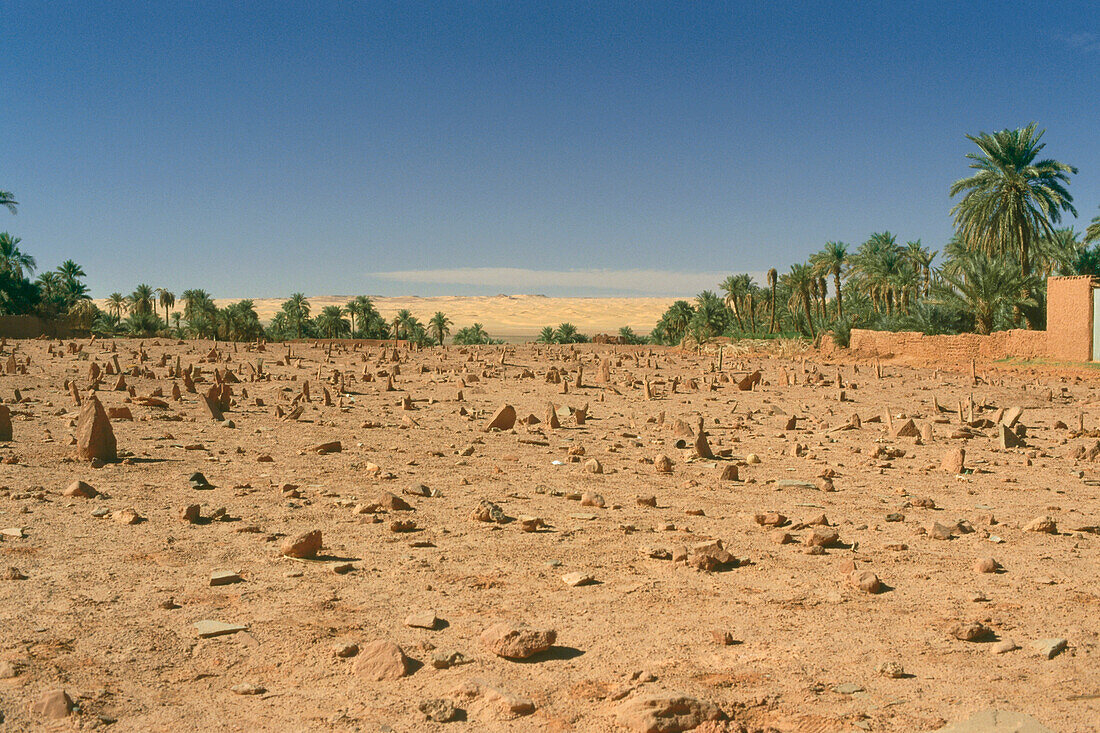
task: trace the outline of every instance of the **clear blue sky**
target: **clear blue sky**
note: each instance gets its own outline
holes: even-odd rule
[[[44,268],[70,257],[85,266],[94,295],[131,291],[139,281],[176,290],[201,286],[218,297],[281,296],[299,290],[312,294],[613,293],[616,283],[633,293],[692,295],[724,273],[786,268],[834,238],[857,244],[883,228],[938,249],[951,234],[947,186],[966,173],[967,134],[1039,122],[1052,156],[1081,168],[1071,187],[1083,227],[1100,206],[1100,11],[1093,2],[746,3],[310,2],[0,2],[0,189],[13,191],[22,205],[15,218],[0,210],[0,228],[17,235]]]

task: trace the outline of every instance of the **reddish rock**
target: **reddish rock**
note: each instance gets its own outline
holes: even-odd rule
[[[322,534],[320,530],[312,530],[284,541],[281,547],[281,551],[284,556],[296,558],[315,558],[322,546]]]
[[[0,441],[11,441],[13,438],[13,433],[10,409],[5,405],[0,405]]]
[[[961,448],[948,450],[945,454],[941,463],[941,470],[945,471],[952,474],[959,474],[963,472],[965,464],[965,450]]]
[[[510,659],[524,659],[550,648],[556,640],[556,630],[538,630],[506,622],[498,622],[484,631],[480,638],[482,645],[496,655]]]
[[[487,432],[493,430],[507,431],[513,428],[516,421],[517,414],[514,408],[510,405],[505,404],[499,408],[484,426],[483,431]]]
[[[378,681],[399,679],[410,674],[412,667],[411,662],[400,647],[392,642],[385,640],[376,640],[360,648],[354,667],[355,672],[360,676],[370,680]]]
[[[878,593],[882,590],[882,585],[880,580],[876,574],[870,571],[860,571],[856,570],[849,573],[848,580],[851,585],[865,592],[873,594]]]
[[[76,428],[77,458],[82,461],[93,461],[112,462],[117,460],[117,446],[115,436],[108,417],[102,405],[94,395],[86,400],[80,411]]]
[[[73,701],[63,689],[56,689],[44,693],[32,706],[32,711],[36,714],[51,719],[61,719],[67,717],[75,707]]]
[[[93,498],[100,493],[90,485],[81,480],[75,480],[64,490],[63,495],[67,497]]]

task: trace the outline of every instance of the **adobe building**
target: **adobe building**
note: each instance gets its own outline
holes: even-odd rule
[[[1100,361],[1100,335],[1096,333],[1100,322],[1096,309],[1100,308],[1100,296],[1096,295],[1098,289],[1090,276],[1073,276],[1069,277],[1050,277],[1047,282],[1047,347],[1049,358],[1060,361]]]

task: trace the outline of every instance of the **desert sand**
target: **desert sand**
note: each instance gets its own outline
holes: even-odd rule
[[[13,432],[0,446],[0,710],[4,729],[442,731],[933,731],[993,708],[1029,714],[1051,731],[1088,731],[1100,720],[1100,570],[1097,376],[986,364],[952,371],[809,352],[787,358],[728,349],[724,357],[652,347],[549,347],[332,350],[307,344],[251,346],[153,340],[6,343],[0,387]],[[82,458],[95,396],[110,414],[116,461]]]
[[[479,321],[491,337],[511,343],[533,341],[544,326],[556,326],[563,322],[572,322],[581,333],[591,336],[600,333],[617,334],[620,327],[629,326],[638,334],[648,334],[666,309],[674,302],[674,298],[552,297],[537,295],[498,295],[494,296],[388,297],[370,297],[382,316],[389,319],[401,309],[409,309],[422,323],[426,323],[435,312],[442,311],[453,321],[452,332]],[[254,299],[256,310],[262,322],[267,323],[279,309],[285,298]],[[319,313],[324,306],[335,305],[344,306],[354,296],[309,296],[312,314]],[[216,299],[215,303],[222,308],[238,299]]]

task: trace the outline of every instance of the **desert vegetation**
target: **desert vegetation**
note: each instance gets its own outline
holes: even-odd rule
[[[716,336],[764,338],[778,336],[811,338],[829,331],[843,344],[851,328],[918,331],[929,334],[991,331],[1014,327],[1044,328],[1046,278],[1053,275],[1100,275],[1100,216],[1094,218],[1083,233],[1060,225],[1065,214],[1077,215],[1068,186],[1077,168],[1053,159],[1041,159],[1043,132],[1033,123],[1023,128],[966,136],[978,149],[967,156],[972,173],[949,186],[956,234],[937,251],[917,239],[904,240],[889,230],[872,233],[858,246],[839,241],[827,241],[820,251],[782,273],[774,268],[768,271],[766,283],[756,283],[749,274],[733,274],[719,285],[723,298],[705,290],[692,301],[678,300],[663,315],[650,334],[656,343],[678,344],[686,338],[700,343]]]

